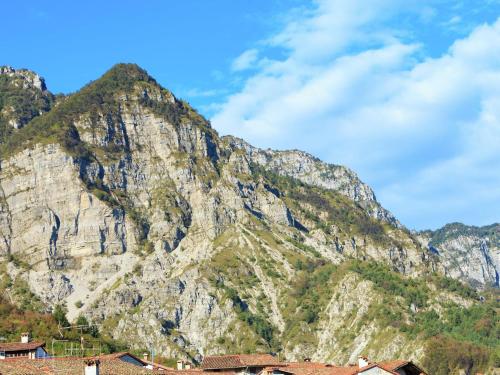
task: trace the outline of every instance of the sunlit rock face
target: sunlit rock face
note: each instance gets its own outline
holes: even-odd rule
[[[447,275],[466,281],[476,287],[482,288],[491,286],[495,287],[499,287],[500,257],[500,224],[481,227],[468,226],[458,223],[449,224],[438,230],[421,232],[419,235],[421,242],[440,258]]]

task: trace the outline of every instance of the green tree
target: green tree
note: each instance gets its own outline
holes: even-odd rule
[[[58,324],[64,327],[69,326],[69,323],[66,316],[67,309],[62,305],[57,304],[54,308],[52,314],[54,318]]]

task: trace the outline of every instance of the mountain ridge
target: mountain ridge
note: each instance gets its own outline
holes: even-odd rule
[[[292,360],[304,356],[346,364],[362,352],[379,361],[400,355],[423,361],[428,354],[429,335],[437,321],[448,340],[456,340],[446,322],[450,314],[465,314],[464,322],[480,320],[491,311],[479,304],[477,292],[445,276],[445,263],[378,203],[372,190],[347,168],[326,164],[300,151],[269,151],[257,149],[233,137],[221,137],[200,114],[159,85],[140,67],[120,64],[78,92],[58,101],[50,111],[39,116],[11,135],[11,140],[3,144],[0,177],[0,270],[3,278],[13,280],[7,292],[18,296],[17,286],[22,280],[48,309],[65,303],[70,321],[81,315],[102,326],[104,332],[137,348],[153,345],[164,355],[188,357],[197,360],[204,354],[234,351],[279,351]],[[469,327],[455,334],[481,348],[492,341],[488,332],[473,338]],[[494,355],[487,351],[489,364]]]

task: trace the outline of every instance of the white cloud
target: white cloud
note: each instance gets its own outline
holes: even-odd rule
[[[399,31],[385,25],[384,20],[398,12],[392,1],[333,1],[323,0],[304,18],[292,18],[282,31],[266,42],[289,52],[285,59],[252,61],[259,69],[249,77],[241,91],[229,97],[211,121],[222,133],[236,134],[261,147],[305,149],[330,162],[347,164],[374,186],[383,203],[410,226],[429,227],[456,220],[483,224],[499,219],[500,195],[500,101],[500,22],[479,26],[465,38],[458,40],[440,57],[422,59],[422,46],[400,40]]]
[[[233,71],[241,71],[246,70],[250,68],[252,68],[252,66],[258,59],[258,50],[256,49],[251,49],[244,52],[234,60],[231,67]]]

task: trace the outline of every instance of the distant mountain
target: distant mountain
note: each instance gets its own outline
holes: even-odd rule
[[[68,97],[53,98],[42,84],[18,85],[23,97],[34,98],[18,105],[15,113],[32,113],[20,122],[4,120],[5,136],[0,147],[0,281],[13,301],[21,301],[29,291],[48,309],[64,303],[71,321],[82,315],[100,326],[102,332],[137,349],[154,347],[159,355],[200,359],[203,354],[238,352],[278,352],[289,360],[306,357],[343,364],[353,361],[362,353],[377,361],[399,357],[422,361],[429,369],[458,367],[457,352],[483,370],[494,362],[495,331],[482,328],[499,326],[493,297],[482,291],[483,303],[475,290],[443,275],[464,276],[449,272],[449,263],[440,246],[434,251],[421,244],[423,234],[412,234],[378,203],[372,190],[347,168],[325,163],[304,152],[260,150],[235,137],[221,137],[194,109],[161,86],[141,68],[132,64],[118,64],[97,80]],[[1,73],[11,79],[12,70],[3,67]]]
[[[486,286],[499,287],[500,257],[500,224],[494,224],[482,227],[469,226],[459,223],[451,223],[435,231],[424,231],[418,234],[423,244],[427,245],[430,251],[438,255],[444,267],[445,274],[454,278],[469,282],[473,286],[481,288]]]

